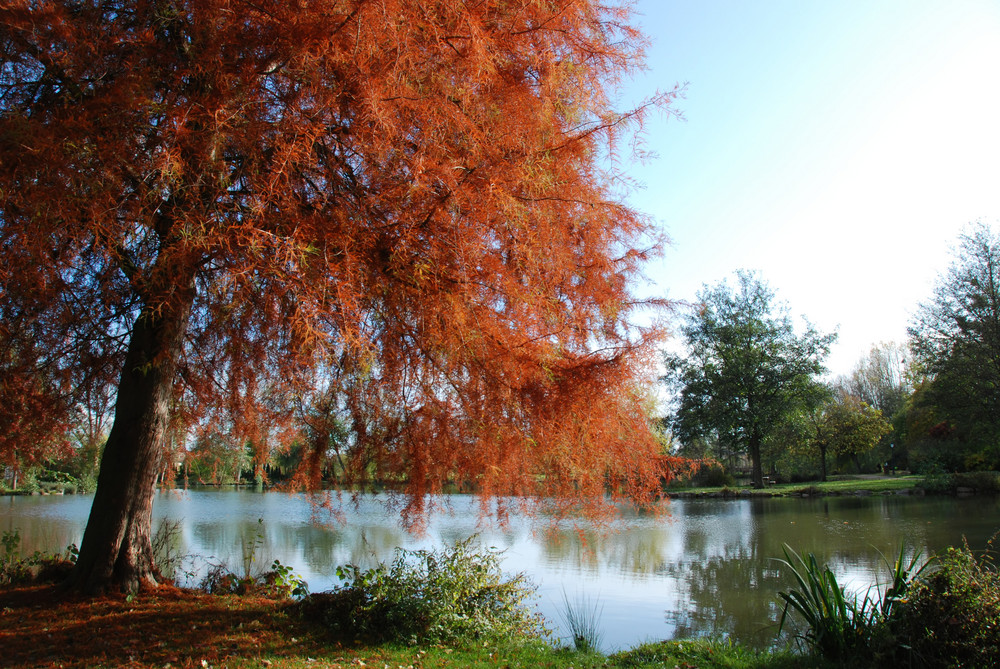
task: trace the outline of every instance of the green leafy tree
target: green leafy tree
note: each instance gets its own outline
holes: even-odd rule
[[[242,472],[251,462],[249,455],[245,449],[227,439],[225,435],[215,432],[209,432],[199,436],[191,450],[186,454],[185,463],[189,476],[201,484],[219,484],[238,483]]]
[[[882,342],[872,347],[866,356],[860,359],[849,374],[838,378],[834,385],[838,390],[849,394],[868,405],[881,411],[884,418],[892,423],[894,429],[882,437],[877,448],[879,460],[895,465],[908,459],[903,438],[905,418],[902,414],[913,391],[912,376],[910,365],[912,359],[904,345],[894,342]]]
[[[686,355],[667,354],[668,382],[679,390],[679,403],[674,420],[674,432],[684,441],[713,434],[722,442],[739,448],[751,458],[753,486],[763,487],[761,448],[768,436],[797,408],[814,405],[821,399],[823,391],[815,379],[824,372],[823,362],[836,335],[820,333],[807,323],[804,333],[797,333],[785,306],[776,304],[773,291],[755,274],[740,270],[735,290],[724,281],[712,288],[705,288],[699,295],[700,303],[681,328],[687,349]]]
[[[919,402],[910,409],[925,412],[929,407],[940,420],[928,429],[937,434],[947,433],[951,438],[947,441],[962,450],[962,458],[948,457],[957,466],[976,468],[1000,467],[1000,359],[1000,237],[986,225],[979,225],[962,235],[954,262],[939,279],[932,298],[920,307],[908,332],[916,371],[925,378]]]
[[[891,426],[879,410],[846,393],[834,392],[828,401],[814,411],[809,417],[808,422],[811,428],[811,434],[806,446],[809,451],[819,456],[821,476],[822,481],[827,481],[827,455],[850,458],[860,471],[860,456],[874,449],[882,437],[891,431]]]

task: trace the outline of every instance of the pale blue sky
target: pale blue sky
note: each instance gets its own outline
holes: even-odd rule
[[[763,0],[639,0],[637,20],[653,41],[648,53],[649,69],[623,89],[621,106],[632,104],[656,90],[687,82],[686,96],[677,103],[686,120],[650,117],[646,143],[659,157],[629,170],[645,187],[631,201],[662,224],[673,242],[664,259],[649,271],[656,292],[677,300],[693,300],[700,287],[731,277],[737,268],[759,270],[796,316],[804,315],[826,332],[839,326],[840,340],[827,363],[834,373],[845,373],[877,341],[905,341],[905,328],[917,304],[930,296],[935,277],[950,263],[950,251],[963,227],[973,221],[1000,222],[1000,2],[993,0],[831,0],[826,2]]]

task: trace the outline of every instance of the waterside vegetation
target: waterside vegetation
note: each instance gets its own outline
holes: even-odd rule
[[[719,498],[768,497],[806,497],[852,495],[862,496],[875,495],[914,495],[919,496],[931,494],[968,495],[995,495],[1000,493],[1000,475],[996,472],[964,472],[927,475],[904,474],[897,476],[854,476],[832,477],[829,481],[772,483],[763,489],[753,489],[748,486],[735,484],[694,486],[687,482],[680,482],[668,488],[669,496],[676,498],[708,497]]]
[[[853,666],[986,667],[1000,649],[1000,579],[990,554],[975,555],[966,547],[948,549],[940,559],[928,560],[902,546],[893,560],[885,559],[886,579],[866,592],[850,593],[812,553],[802,556],[787,546],[775,563],[787,578],[788,588],[774,594],[784,607],[779,628],[793,629],[797,643],[760,651],[725,640],[701,638],[646,643],[605,655],[599,651],[600,603],[564,601],[573,639],[553,642],[543,619],[529,606],[534,588],[523,575],[508,576],[501,571],[498,552],[478,546],[474,537],[437,551],[399,551],[392,562],[363,570],[348,564],[337,570],[344,584],[328,593],[310,594],[291,569],[276,562],[267,572],[255,566],[255,543],[235,571],[216,569],[195,590],[161,586],[136,593],[85,598],[68,592],[58,584],[69,576],[77,553],[71,546],[64,555],[19,557],[17,532],[5,532],[0,557],[0,640],[9,666],[112,667],[218,666],[229,667],[381,666],[386,667],[649,667],[756,668]]]
[[[13,667],[64,667],[68,669],[130,666],[137,669],[171,667],[212,667],[285,669],[367,667],[615,667],[693,666],[749,669],[836,666],[817,658],[806,658],[787,652],[772,654],[747,650],[721,642],[693,641],[650,644],[610,656],[579,652],[538,641],[517,644],[485,643],[443,644],[355,643],[332,640],[327,630],[302,616],[299,603],[249,596],[215,596],[163,586],[130,601],[122,595],[86,599],[63,596],[54,586],[34,585],[0,591],[0,645],[4,646],[5,663]]]

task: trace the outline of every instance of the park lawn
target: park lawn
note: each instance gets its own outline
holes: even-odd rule
[[[301,616],[296,603],[255,597],[219,596],[165,586],[128,598],[119,595],[88,598],[61,593],[55,585],[0,589],[0,665],[5,667],[72,668],[234,668],[302,669],[362,667],[390,668],[457,667],[697,667],[704,669],[775,669],[828,666],[816,660],[783,653],[758,653],[722,642],[690,641],[651,644],[609,657],[557,648],[542,642],[506,647],[471,642],[465,647],[342,644],[329,638],[321,628]]]
[[[758,492],[768,493],[774,496],[790,496],[828,494],[844,495],[869,492],[873,494],[889,493],[916,488],[924,480],[924,476],[916,475],[877,478],[849,478],[824,482],[817,481],[769,485]],[[713,487],[693,487],[670,489],[667,494],[676,493],[703,495],[722,492],[727,489],[731,491],[754,490],[749,486]]]
[[[925,479],[921,475],[907,475],[891,477],[866,479],[858,479],[852,478],[841,480],[830,480],[826,482],[818,482],[806,484],[790,484],[774,487],[791,489],[791,491],[801,490],[805,487],[814,487],[820,491],[828,493],[835,492],[843,494],[861,491],[870,491],[874,493],[891,492],[907,489],[913,489]]]

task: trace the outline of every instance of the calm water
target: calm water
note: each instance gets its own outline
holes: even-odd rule
[[[853,589],[864,590],[882,572],[879,551],[891,558],[902,541],[926,554],[960,543],[965,536],[972,547],[981,550],[1000,528],[1000,500],[989,498],[840,497],[811,499],[677,500],[670,503],[667,516],[655,517],[626,513],[614,534],[602,533],[587,528],[534,526],[527,518],[514,517],[504,529],[480,523],[476,499],[460,495],[447,498],[451,511],[434,514],[424,537],[413,537],[402,530],[381,498],[367,498],[355,509],[349,506],[341,523],[320,512],[305,497],[273,492],[202,491],[160,492],[154,506],[154,516],[181,522],[179,551],[202,557],[194,566],[226,560],[235,568],[241,563],[243,541],[259,532],[258,519],[263,518],[262,563],[278,558],[306,578],[313,592],[336,586],[334,568],[343,563],[370,565],[376,560],[391,560],[395,547],[418,548],[445,546],[479,531],[482,542],[505,550],[504,567],[511,572],[525,571],[538,586],[537,606],[558,636],[567,636],[561,618],[564,595],[571,601],[586,600],[603,607],[600,620],[605,650],[630,647],[644,641],[696,635],[726,635],[760,647],[771,644],[780,612],[774,593],[788,586],[770,558],[781,556],[783,543],[831,562],[837,575]],[[80,541],[92,500],[89,496],[0,497],[0,530],[20,529],[23,550],[57,551]]]

